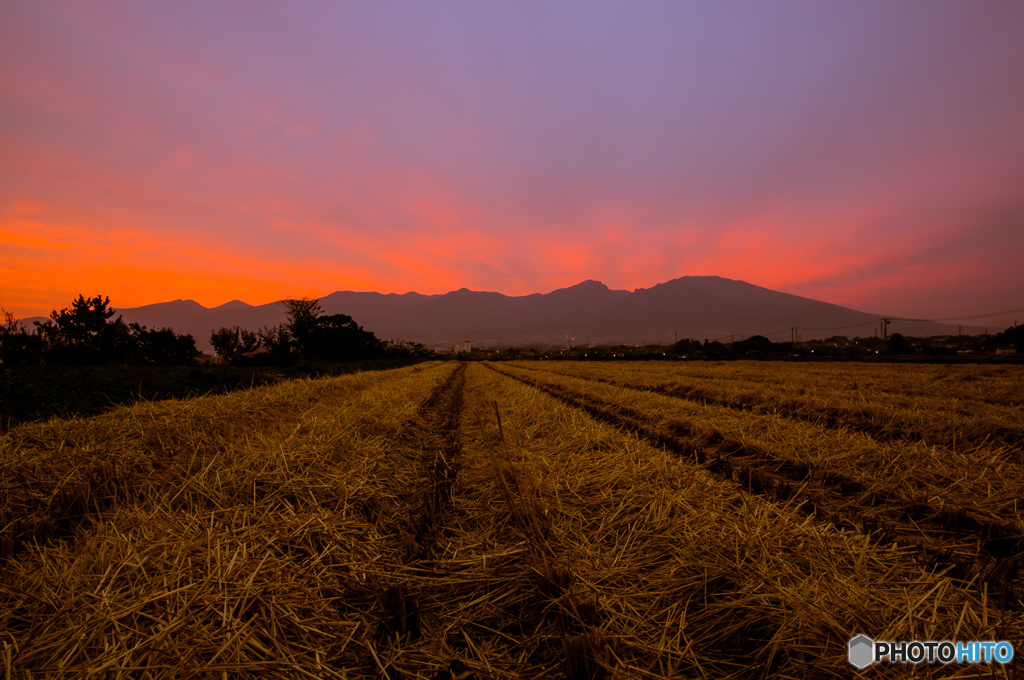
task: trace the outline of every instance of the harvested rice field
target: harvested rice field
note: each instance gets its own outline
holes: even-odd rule
[[[136,404],[93,417],[17,425],[0,438],[0,664],[12,678],[555,678],[714,678],[1017,677],[1020,664],[875,665],[858,672],[847,662],[847,642],[861,632],[879,640],[1009,640],[1020,650],[1024,636],[1024,468],[1024,376],[1018,367],[756,363],[433,362],[387,371],[296,381],[226,395]]]

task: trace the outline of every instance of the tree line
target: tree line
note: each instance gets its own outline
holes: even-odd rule
[[[177,334],[170,328],[150,329],[137,323],[126,323],[109,305],[109,297],[79,295],[69,307],[52,311],[47,322],[35,322],[31,331],[3,309],[4,322],[0,326],[0,362],[6,366],[34,365],[83,366],[108,364],[195,365],[202,355],[190,334]],[[216,329],[211,335],[210,341],[218,356],[230,364],[269,365],[286,365],[302,360],[321,362],[342,362],[375,358],[424,356],[426,352],[420,343],[384,343],[345,314],[324,315],[317,299],[302,298],[282,301],[286,308],[287,322],[274,327],[267,327],[255,332],[237,327]]]
[[[235,326],[230,328],[222,327],[211,334],[210,342],[219,356],[232,364],[272,364],[285,365],[299,359],[317,362],[344,362],[387,357],[422,357],[429,353],[421,343],[391,343],[379,340],[373,333],[365,330],[346,314],[325,315],[317,299],[304,298],[281,301],[286,309],[287,322],[276,326],[262,328],[255,332]]]
[[[3,310],[4,322],[0,329],[0,361],[5,365],[46,365],[77,366],[107,364],[139,364],[174,365],[195,363],[201,355],[191,335],[176,334],[171,328],[150,329],[137,323],[126,323],[120,316],[111,321],[116,311],[109,307],[109,297],[98,296],[90,298],[80,295],[69,307],[51,312],[49,322],[34,322],[34,329],[30,331],[17,321],[13,314]]]

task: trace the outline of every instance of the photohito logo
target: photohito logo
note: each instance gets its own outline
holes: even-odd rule
[[[958,663],[1009,663],[1014,658],[1014,649],[1012,644],[1006,641],[972,641],[968,642],[936,641],[875,641],[863,634],[859,634],[848,641],[848,660],[851,665],[861,670],[877,662],[887,661],[891,663],[939,663],[943,664]]]

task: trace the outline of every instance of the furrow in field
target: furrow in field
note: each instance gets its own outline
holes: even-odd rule
[[[648,404],[637,394],[596,396],[585,384],[575,387],[558,383],[558,377],[534,372],[508,374],[606,421],[626,427],[657,444],[702,464],[724,478],[737,480],[745,490],[799,506],[837,524],[849,524],[871,534],[882,544],[897,540],[917,544],[925,554],[924,560],[931,568],[946,566],[963,579],[974,577],[986,580],[990,587],[1001,593],[1007,607],[1019,608],[1017,576],[1022,562],[1022,534],[1016,521],[980,519],[962,503],[937,506],[917,490],[882,484],[868,475],[850,476],[830,466],[826,460],[794,457],[793,452],[766,447],[750,436],[736,436],[711,426],[708,419],[684,420],[662,413],[660,405]],[[642,402],[651,409],[641,411]]]
[[[479,367],[463,364],[459,375],[467,377],[458,397],[465,405],[459,421],[446,420],[456,426],[461,446],[453,493],[443,501],[446,511],[431,532],[434,549],[414,555],[401,554],[375,568],[375,577],[401,589],[406,611],[419,611],[420,619],[415,634],[397,633],[372,641],[380,672],[392,677],[454,677],[543,678],[558,672],[558,657],[550,650],[561,641],[544,630],[553,618],[542,610],[551,604],[549,598],[537,599],[536,589],[540,578],[533,570],[533,553],[497,493],[496,472],[482,446],[480,423],[490,406],[488,385],[481,384]],[[394,600],[377,609],[385,612]]]
[[[412,557],[392,548],[375,563],[366,582],[386,596],[376,598],[376,609],[384,620],[400,621],[392,610],[404,612],[408,630],[398,632],[392,624],[380,626],[387,634],[370,640],[379,671],[391,677],[453,677],[544,678],[567,674],[574,678],[602,677],[602,663],[611,663],[610,648],[615,646],[616,633],[603,624],[601,604],[579,583],[578,566],[566,552],[578,549],[572,542],[562,543],[551,525],[556,511],[534,486],[540,478],[526,467],[527,461],[512,452],[524,421],[548,416],[506,404],[509,386],[516,392],[516,384],[472,364],[466,374],[465,413],[460,420],[462,445],[460,473],[432,551]],[[499,426],[495,400],[501,401],[505,426]],[[349,602],[374,600],[364,597],[349,598]]]
[[[395,493],[394,507],[387,520],[377,522],[377,529],[386,544],[382,549],[380,567],[366,588],[360,588],[363,603],[372,602],[377,616],[373,640],[368,642],[378,659],[388,657],[381,646],[392,646],[402,640],[420,638],[422,621],[425,615],[423,590],[408,576],[435,555],[451,507],[461,465],[462,448],[460,435],[466,367],[464,363],[456,366],[443,382],[439,383],[421,405],[389,455],[385,466],[376,472],[383,477],[397,478],[401,467],[415,474]]]

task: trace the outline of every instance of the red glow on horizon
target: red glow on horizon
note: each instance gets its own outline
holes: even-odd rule
[[[46,219],[49,207],[39,203],[14,208],[0,224],[0,240],[6,245],[0,261],[3,265],[4,308],[20,317],[45,315],[66,305],[79,294],[107,294],[117,307],[132,307],[176,299],[192,299],[209,308],[236,298],[255,305],[306,295],[316,298],[338,290],[438,294],[464,287],[516,295],[546,292],[592,278],[616,289],[644,288],[683,275],[716,275],[875,312],[879,305],[864,302],[887,292],[919,288],[927,269],[920,267],[878,275],[865,271],[865,262],[883,255],[882,247],[853,249],[850,242],[863,228],[854,221],[828,233],[815,233],[813,227],[782,229],[778,221],[766,216],[765,222],[730,226],[709,243],[667,232],[633,232],[620,221],[570,238],[556,233],[531,235],[529,239],[494,238],[479,230],[438,228],[434,236],[421,230],[398,243],[364,234],[350,240],[325,227],[302,226],[303,233],[318,233],[366,264],[358,268],[338,264],[326,250],[316,257],[286,259],[256,248],[241,249],[221,237],[172,239],[140,228],[64,224]],[[953,272],[959,281],[976,275],[985,267],[984,261],[965,261]],[[803,240],[798,250],[786,241],[795,236]],[[914,242],[907,238],[900,247],[912,251]],[[851,279],[839,281],[846,271]]]

